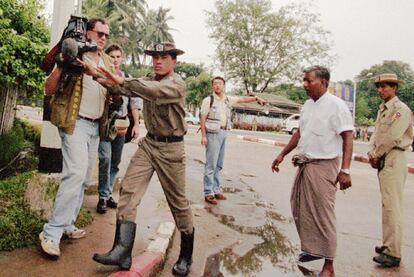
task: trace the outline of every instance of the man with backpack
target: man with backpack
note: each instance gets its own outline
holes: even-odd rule
[[[225,146],[227,131],[231,129],[231,107],[237,103],[245,103],[256,102],[263,106],[266,102],[258,96],[248,96],[244,97],[228,96],[225,93],[225,82],[224,78],[217,76],[212,79],[213,94],[207,97],[203,100],[200,113],[201,115],[200,127],[202,136],[201,140],[201,144],[206,147],[206,159],[203,182],[204,184],[204,193],[205,201],[211,204],[217,204],[217,200],[226,200],[226,197],[222,194],[220,186],[220,172],[223,167]]]

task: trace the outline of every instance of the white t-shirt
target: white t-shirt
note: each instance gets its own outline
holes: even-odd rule
[[[106,94],[106,89],[97,82],[93,80],[91,76],[84,74],[83,79],[82,86],[82,95],[80,105],[79,115],[92,119],[97,119],[101,117],[103,113],[105,104]],[[96,67],[99,66],[103,67],[105,66],[102,58],[100,58],[98,65],[91,59],[85,54],[83,56],[83,60],[88,63]]]
[[[226,96],[229,102],[228,104],[230,108],[231,107],[235,104],[236,104],[239,98],[240,97],[234,96],[228,96],[224,94],[223,93],[223,97],[220,97],[213,93],[214,97],[214,102],[215,102],[219,103],[220,107],[221,115],[221,126],[226,126],[227,122],[227,120],[225,102]],[[200,112],[201,115],[206,115],[209,113],[210,109],[210,98],[211,100],[210,94],[209,96],[203,99]]]
[[[338,157],[342,152],[342,137],[339,135],[344,131],[351,131],[354,129],[353,124],[353,120],[350,112],[344,101],[330,93],[326,92],[316,102],[311,99],[307,100],[303,106],[301,111],[301,115],[299,124],[300,132],[300,139],[298,145],[298,151],[306,156],[306,157],[316,159],[332,159]]]

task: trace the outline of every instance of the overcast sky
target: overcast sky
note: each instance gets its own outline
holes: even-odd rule
[[[332,53],[337,57],[335,65],[331,67],[333,81],[352,79],[362,70],[386,60],[398,60],[408,63],[414,70],[414,0],[314,0],[312,10],[319,13],[322,26],[332,33],[330,37],[333,42]],[[175,29],[172,33],[178,47],[187,52],[181,58],[181,60],[194,63],[202,63],[207,66],[212,66],[215,47],[213,42],[208,38],[209,30],[206,26],[206,17],[205,10],[214,11],[214,0],[148,0],[149,7],[155,9],[159,7],[170,8],[170,14],[175,18],[168,23]],[[310,3],[305,1],[272,0],[273,10],[292,2],[299,2]]]

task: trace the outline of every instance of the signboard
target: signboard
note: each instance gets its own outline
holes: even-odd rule
[[[355,101],[355,93],[354,88],[353,86],[349,86],[342,83],[340,83],[330,82],[328,89],[328,92],[340,98],[345,102],[354,118],[355,114],[354,111]]]

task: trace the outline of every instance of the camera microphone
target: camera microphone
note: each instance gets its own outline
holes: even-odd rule
[[[63,56],[63,58],[65,62],[69,62],[73,61],[77,58],[78,54],[78,44],[75,39],[71,38],[67,38],[63,40],[61,48],[61,52]]]

